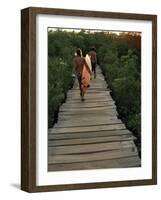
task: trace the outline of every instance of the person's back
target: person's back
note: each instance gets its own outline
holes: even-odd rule
[[[82,75],[83,67],[85,63],[85,59],[82,57],[82,53],[81,49],[78,48],[76,52],[76,56],[73,61],[74,65],[74,70],[77,76],[78,81],[79,83],[80,93],[82,101],[84,101],[84,93],[81,86],[82,82]]]
[[[96,78],[96,70],[97,60],[97,56],[96,51],[94,47],[92,47],[91,51],[88,53],[90,57],[92,66],[92,70],[94,74],[94,78]]]
[[[92,50],[92,51],[89,52],[89,53],[91,60],[92,63],[96,63],[97,61],[97,59],[96,52]]]
[[[83,65],[85,64],[85,59],[83,57],[77,56],[74,58],[74,62],[75,70],[76,74],[80,74],[79,73],[81,74],[83,69]]]

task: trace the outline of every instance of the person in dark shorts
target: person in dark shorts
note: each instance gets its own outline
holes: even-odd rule
[[[96,78],[96,72],[97,60],[97,56],[95,47],[92,47],[90,52],[87,54],[90,56],[92,67],[92,71],[94,74],[94,78]]]
[[[82,102],[83,101],[85,100],[84,97],[84,93],[81,86],[82,76],[83,67],[85,63],[85,60],[83,56],[82,57],[82,52],[80,48],[79,47],[76,51],[74,61],[74,67],[75,73],[77,77],[79,84],[80,94]]]

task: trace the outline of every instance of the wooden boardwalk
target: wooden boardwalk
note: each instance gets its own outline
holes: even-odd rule
[[[141,164],[136,147],[134,143],[135,138],[131,132],[127,129],[120,119],[118,119],[115,103],[110,94],[109,90],[99,67],[97,65],[97,78],[91,80],[91,86],[88,90],[85,96],[85,101],[81,103],[77,80],[75,83],[73,88],[68,91],[66,102],[60,107],[58,121],[53,128],[49,129],[48,140],[48,171],[71,170],[89,169],[112,168],[137,167]]]

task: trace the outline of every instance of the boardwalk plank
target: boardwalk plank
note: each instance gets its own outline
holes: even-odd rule
[[[90,105],[91,104],[87,105],[82,106],[84,105],[65,105],[61,106],[61,109],[59,110],[63,111],[78,110],[79,112],[80,108],[82,110],[88,110],[86,111],[93,110],[105,109],[114,108],[112,109],[116,108],[115,104],[113,102],[113,104],[111,103],[109,104],[105,103],[107,104],[93,105],[92,104]]]
[[[110,115],[108,116],[115,114],[113,115],[117,115],[118,114],[116,110],[117,109],[111,108],[98,108],[96,109],[90,109],[86,110],[80,109],[79,112],[76,110],[60,110],[59,113],[65,115],[63,114],[73,115],[71,114],[79,115],[84,114],[82,115],[86,114],[87,116],[89,115],[91,116],[96,115],[96,117],[98,113],[98,115],[105,114]]]
[[[116,106],[114,105],[110,105],[108,106],[102,106],[87,108],[82,108],[84,107],[80,108],[70,108],[72,107],[66,108],[62,107],[61,106],[60,111],[65,112],[70,111],[68,112],[77,111],[78,113],[83,111],[87,112],[92,111],[96,111],[97,110],[98,111],[107,110],[111,109],[109,110],[114,109],[115,111]]]
[[[84,138],[69,139],[65,139],[53,140],[49,140],[48,145],[50,147],[60,146],[65,145],[72,145],[83,144],[98,143],[105,142],[103,143],[108,142],[121,141],[125,141],[134,140],[137,139],[132,135],[122,135],[122,136],[100,137]]]
[[[76,145],[59,146],[49,147],[49,155],[67,154],[85,153],[91,152],[95,152],[111,150],[121,149],[132,148],[135,152],[136,150],[136,148],[133,142],[134,141],[120,141],[118,142],[103,143],[91,144],[79,144],[75,146]]]
[[[92,107],[96,107],[109,106],[114,105],[116,104],[112,101],[108,101],[110,102],[81,102],[67,103],[63,104],[61,107],[65,108],[69,107],[70,108],[76,108],[74,107],[79,108],[86,108],[90,107],[88,108]]]
[[[105,125],[97,126],[99,125],[88,127],[89,126],[80,127],[82,128],[77,127],[61,128],[54,128],[50,130],[50,133],[64,133],[79,132],[87,132],[96,131],[111,130],[115,130],[124,129],[125,127],[125,125],[123,124],[111,124],[109,125]]]
[[[114,117],[118,116],[118,115],[117,111],[113,109],[108,109],[110,110],[103,110],[100,112],[97,111],[99,110],[92,110],[89,112],[81,111],[81,109],[79,113],[77,112],[59,112],[58,117],[72,117],[74,119],[79,117],[80,118],[90,118],[92,116],[103,117],[101,116]]]
[[[99,119],[86,120],[88,119],[84,120],[82,119],[78,120],[80,119],[76,120],[71,120],[63,121],[65,120],[60,121],[60,119],[54,126],[55,128],[62,127],[78,127],[91,126],[100,125],[98,126],[103,125],[114,124],[118,124],[122,123],[121,120],[117,119],[109,119],[103,118],[105,119],[101,119],[97,118]]]
[[[96,161],[110,159],[121,158],[133,156],[137,156],[139,154],[131,149],[133,148],[128,149],[120,150],[107,151],[94,153],[80,154],[65,155],[61,155],[49,156],[48,160],[49,162],[49,164],[60,163],[70,163],[92,161]]]
[[[91,100],[87,99],[86,100],[84,103],[88,104],[91,103],[107,103],[110,102],[108,103],[112,102],[115,103],[113,99],[112,101],[112,98],[108,100],[107,99],[103,99],[97,98],[98,99],[94,98],[96,99],[89,99]],[[70,104],[68,105],[73,104],[77,104],[77,103],[81,104],[82,102],[80,98],[79,99],[71,100],[73,99],[70,100],[66,99],[66,103]]]
[[[56,171],[73,170],[91,169],[95,169],[112,168],[123,168],[136,167],[140,166],[140,160],[138,156],[129,156],[131,157],[118,158],[105,160],[93,161],[88,161],[76,163],[66,163],[60,164],[62,163],[54,164],[50,164],[48,168],[49,171]]]
[[[95,101],[96,102],[100,100],[108,101],[113,100],[111,96],[109,95],[95,96],[93,95],[89,96],[89,94],[87,98],[87,95],[85,95],[85,102]],[[80,101],[81,100],[79,95],[72,96],[70,95],[68,96],[67,97],[67,101]]]
[[[50,133],[48,137],[50,139],[67,139],[80,138],[84,138],[101,137],[108,136],[108,137],[112,136],[116,136],[129,135],[129,136],[132,135],[130,131],[125,129],[121,129],[119,130],[115,130],[101,131],[97,131],[85,132],[81,132],[65,133]]]
[[[64,115],[59,115],[59,120],[62,121],[74,121],[72,122],[77,121],[81,121],[96,120],[101,120],[108,119],[106,120],[111,119],[118,119],[116,115],[110,116],[103,114],[102,116],[102,114],[98,116],[94,116],[96,115],[89,117],[91,118],[86,117],[86,118],[84,117],[83,119],[83,117],[78,115],[74,117],[70,115],[68,115],[62,116]]]

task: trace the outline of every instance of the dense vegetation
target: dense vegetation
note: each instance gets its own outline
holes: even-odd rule
[[[48,35],[48,127],[52,127],[53,124],[57,118],[57,115],[59,107],[65,99],[67,90],[72,86],[72,75],[71,77],[72,71],[72,63],[73,51],[75,50],[72,50],[70,42],[66,39],[66,33],[65,33],[61,31],[58,31],[54,32],[49,32]]]
[[[86,31],[74,32],[69,32],[62,30],[58,30],[54,31],[49,31],[48,36],[48,109],[48,126],[51,127],[56,119],[59,107],[65,99],[67,90],[72,86],[72,69],[73,65],[72,61],[74,56],[75,48],[82,48],[84,55],[89,51],[91,46],[95,46],[97,51],[99,65],[101,66],[103,73],[108,84],[112,91],[112,95],[116,102],[120,118],[123,120],[126,125],[136,136],[138,138],[137,143],[138,148],[140,149],[141,132],[141,38],[139,33],[124,33],[118,34],[107,32],[92,32]]]

